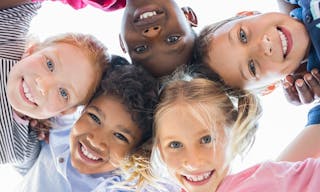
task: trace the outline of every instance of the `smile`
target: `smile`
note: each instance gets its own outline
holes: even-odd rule
[[[213,175],[214,171],[214,170],[200,174],[194,175],[183,175],[183,178],[189,183],[193,185],[202,185],[208,182],[212,175]]]
[[[29,103],[33,105],[38,105],[35,102],[35,100],[30,91],[30,89],[26,82],[25,83],[24,79],[22,79],[22,87],[20,91],[21,94],[25,101],[27,101],[27,103]]]
[[[134,23],[138,24],[139,25],[147,25],[153,23],[157,21],[161,18],[161,16],[164,12],[158,8],[153,6],[145,6],[145,7],[137,9],[134,14]]]
[[[99,154],[98,154],[91,149],[80,143],[79,144],[79,151],[78,149],[81,158],[86,162],[93,163],[98,163],[102,161],[104,160],[100,157],[99,158]]]
[[[284,28],[277,27],[277,31],[278,31],[281,43],[282,50],[283,54],[283,57],[286,58],[286,57],[289,53],[291,51],[292,45],[292,39],[290,34],[289,31],[288,31]]]

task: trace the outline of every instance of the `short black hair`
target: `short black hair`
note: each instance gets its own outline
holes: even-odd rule
[[[142,132],[142,138],[137,147],[138,147],[146,141],[150,139],[153,133],[153,117],[155,108],[159,100],[158,93],[159,88],[157,80],[149,74],[146,70],[139,66],[128,64],[123,65],[114,65],[104,76],[101,82],[99,90],[96,94],[95,97],[103,94],[113,96],[119,99],[126,108],[131,115],[133,121],[137,124],[139,128]]]

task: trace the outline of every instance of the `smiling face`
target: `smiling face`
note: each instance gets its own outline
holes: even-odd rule
[[[123,159],[137,144],[141,139],[141,132],[137,125],[133,121],[130,114],[119,100],[111,96],[100,95],[90,103],[72,129],[70,137],[71,162],[73,167],[83,174],[93,174],[111,171],[119,166],[119,161]]]
[[[175,70],[177,66],[187,63],[190,58],[195,38],[194,33],[183,12],[173,0],[128,0],[123,17],[121,35],[122,41],[130,56],[133,62],[143,66],[152,74],[157,77],[169,74]]]
[[[163,111],[156,123],[158,147],[164,162],[167,166],[170,172],[188,191],[197,192],[202,192],[204,191],[211,192],[215,191],[219,184],[225,176],[228,171],[228,167],[225,166],[226,137],[224,130],[220,123],[216,123],[212,129],[208,128],[205,119],[196,117],[202,117],[206,115],[205,110],[198,110],[192,111],[190,105],[183,103],[177,103],[170,106],[167,110]],[[218,115],[212,117],[219,117],[218,113],[213,113]]]
[[[27,51],[24,58],[15,65],[10,72],[7,85],[7,95],[9,102],[16,111],[33,118],[40,119],[44,119],[55,116],[83,102],[95,86],[98,77],[93,74],[95,74],[95,70],[88,58],[79,47],[64,43],[58,43],[35,52],[32,48]]]
[[[277,13],[266,13],[242,18],[231,21],[223,25],[214,32],[209,48],[208,57],[208,65],[215,71],[230,85],[237,87],[250,89],[267,85],[276,81],[294,71],[307,54],[309,43],[309,38],[306,30],[302,23],[285,14]]]

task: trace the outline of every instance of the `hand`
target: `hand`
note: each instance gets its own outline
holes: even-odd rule
[[[38,138],[40,140],[42,140],[46,142],[47,143],[49,143],[49,130],[51,127],[51,123],[49,119],[45,120],[29,119],[29,127],[37,132]]]
[[[282,83],[283,86],[286,99],[291,103],[295,105],[307,104],[310,103],[319,98],[320,94],[320,75],[318,69],[314,69],[309,73],[303,73],[305,74],[300,73],[298,74],[288,75]]]

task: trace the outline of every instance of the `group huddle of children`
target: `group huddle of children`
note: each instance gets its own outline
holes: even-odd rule
[[[320,0],[291,0],[286,2],[294,5],[291,15],[278,12],[267,13],[243,12],[234,17],[206,26],[198,34],[191,28],[197,25],[197,16],[190,7],[180,8],[174,0],[115,0],[111,1],[81,0],[60,0],[76,9],[80,9],[88,5],[107,11],[124,8],[120,40],[123,51],[128,53],[132,63],[120,56],[109,54],[106,46],[92,35],[77,33],[66,33],[57,35],[40,42],[28,42],[26,37],[30,23],[41,6],[41,0],[5,0],[0,3],[0,59],[1,63],[0,164],[11,163],[24,177],[23,182],[18,186],[17,191],[75,191],[79,192],[100,191],[166,191],[211,192],[220,191],[317,191],[320,187],[320,161],[319,157],[320,131],[319,104],[309,111],[307,126],[279,158],[279,162],[264,162],[236,174],[230,174],[230,165],[234,158],[248,150],[253,143],[262,111],[258,95],[270,91],[278,83],[282,83],[289,102],[297,103],[310,103],[320,96],[319,62],[320,58]],[[166,169],[168,175],[158,174],[165,171],[154,168],[154,160],[157,156]]]

